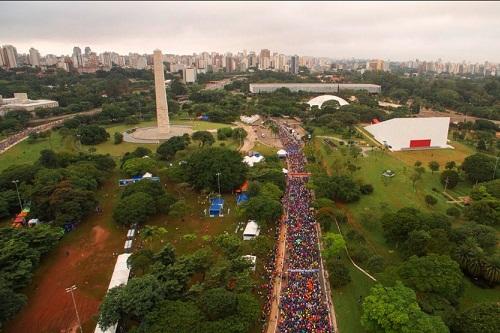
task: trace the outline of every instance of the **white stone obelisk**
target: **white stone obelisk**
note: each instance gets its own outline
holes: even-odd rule
[[[161,50],[157,49],[154,52],[154,75],[155,85],[156,105],[157,121],[158,133],[163,133],[168,134],[170,131],[169,119],[165,84],[164,71],[163,58]]]

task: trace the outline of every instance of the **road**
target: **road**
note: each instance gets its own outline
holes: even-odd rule
[[[23,130],[8,137],[0,142],[0,154],[6,151],[21,142],[28,138],[31,133],[37,133],[49,130],[58,125],[63,123],[67,119],[72,118],[78,115],[93,114],[101,112],[100,108],[88,111],[59,117],[55,117],[42,120],[49,120],[49,122],[39,125],[27,128]],[[50,121],[50,119],[58,119],[56,120]]]
[[[303,165],[295,169],[298,165],[296,159],[292,161],[287,157],[287,167],[290,172],[287,176],[287,193],[285,196],[283,209],[284,213],[280,226],[275,266],[275,271],[272,278],[273,287],[271,298],[271,305],[268,316],[268,321],[265,333],[275,333],[279,332],[279,326],[283,325],[289,329],[294,328],[300,330],[304,329],[298,327],[296,321],[290,321],[291,315],[289,306],[282,307],[281,303],[282,299],[289,305],[290,303],[290,295],[289,288],[295,289],[298,281],[294,276],[294,271],[307,271],[315,266],[310,267],[306,264],[302,267],[293,265],[301,262],[291,258],[298,253],[293,248],[297,244],[294,240],[295,235],[289,235],[288,233],[298,230],[293,218],[288,222],[288,213],[291,212],[292,216],[300,211],[293,212],[295,204],[295,193],[290,197],[289,189],[290,183],[294,177],[298,177],[303,178],[306,183],[309,174],[304,171]],[[312,320],[320,322],[317,316],[313,315],[317,305],[322,304],[327,310],[328,314],[328,318],[324,318],[324,328],[329,327],[328,332],[338,332],[338,330],[328,277],[328,272],[325,270],[321,253],[321,231],[317,224],[311,230],[317,236],[308,239],[317,241],[316,247],[319,254],[319,266],[317,272],[312,274],[317,274],[318,282],[318,289],[321,295],[316,301],[310,299],[300,291],[295,290],[296,297],[302,297],[297,304],[301,304],[313,311],[309,315]],[[292,242],[292,247],[287,251],[288,241]],[[288,230],[288,223],[292,229]],[[307,228],[307,223],[302,226]],[[303,242],[308,242],[306,237]],[[282,143],[287,146],[286,142]],[[286,317],[280,318],[281,315]],[[289,282],[293,284],[288,285]]]

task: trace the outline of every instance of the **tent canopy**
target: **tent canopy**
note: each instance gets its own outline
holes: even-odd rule
[[[248,199],[249,199],[247,194],[243,193],[242,193],[238,195],[237,196],[236,200],[238,205],[239,205],[244,202],[248,201]]]
[[[250,240],[254,238],[260,234],[260,228],[257,223],[254,220],[250,220],[247,224],[243,233],[243,239],[246,240]]]

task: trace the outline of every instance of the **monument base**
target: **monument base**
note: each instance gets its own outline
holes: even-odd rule
[[[170,138],[174,136],[181,136],[184,134],[192,134],[193,131],[191,126],[175,125],[170,125],[170,131],[167,133],[160,131],[158,127],[150,127],[138,128],[131,133],[123,132],[123,139],[125,142],[136,143],[144,143],[157,144]]]

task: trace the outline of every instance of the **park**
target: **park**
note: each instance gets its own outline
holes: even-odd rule
[[[0,154],[0,244],[7,254],[2,272],[8,279],[0,290],[11,299],[8,319],[1,326],[7,332],[93,330],[100,325],[104,331],[117,325],[142,332],[187,331],[260,332],[279,332],[298,327],[307,331],[317,326],[324,332],[370,332],[386,328],[377,327],[376,306],[387,296],[405,304],[401,312],[418,321],[422,332],[461,332],[456,319],[472,317],[477,308],[490,306],[500,295],[497,257],[498,219],[498,192],[496,148],[489,123],[451,124],[445,134],[448,147],[427,147],[397,151],[364,128],[375,118],[382,120],[403,114],[409,110],[386,110],[373,106],[378,97],[362,91],[338,92],[351,103],[341,106],[334,100],[326,101],[322,107],[306,105],[315,94],[279,89],[272,93],[250,94],[247,81],[258,80],[262,73],[223,81],[229,88],[205,90],[201,84],[186,85],[175,79],[165,91],[170,125],[190,129],[190,133],[175,133],[154,142],[126,142],[124,135],[159,125],[152,78],[146,74],[113,70],[104,81],[112,98],[103,102],[96,96],[85,96],[86,101],[96,99],[100,112],[70,116],[52,129],[34,134]],[[127,284],[107,290],[118,256],[127,253]],[[40,226],[11,228],[13,218],[25,207],[30,207],[29,217],[42,221]],[[310,317],[297,314],[305,307],[313,309]],[[131,85],[127,76],[147,77]],[[280,74],[270,72],[264,80],[280,78]],[[15,247],[7,247],[9,238],[15,240]],[[94,85],[94,81],[83,79],[81,84]],[[450,277],[444,281],[438,273]]]

